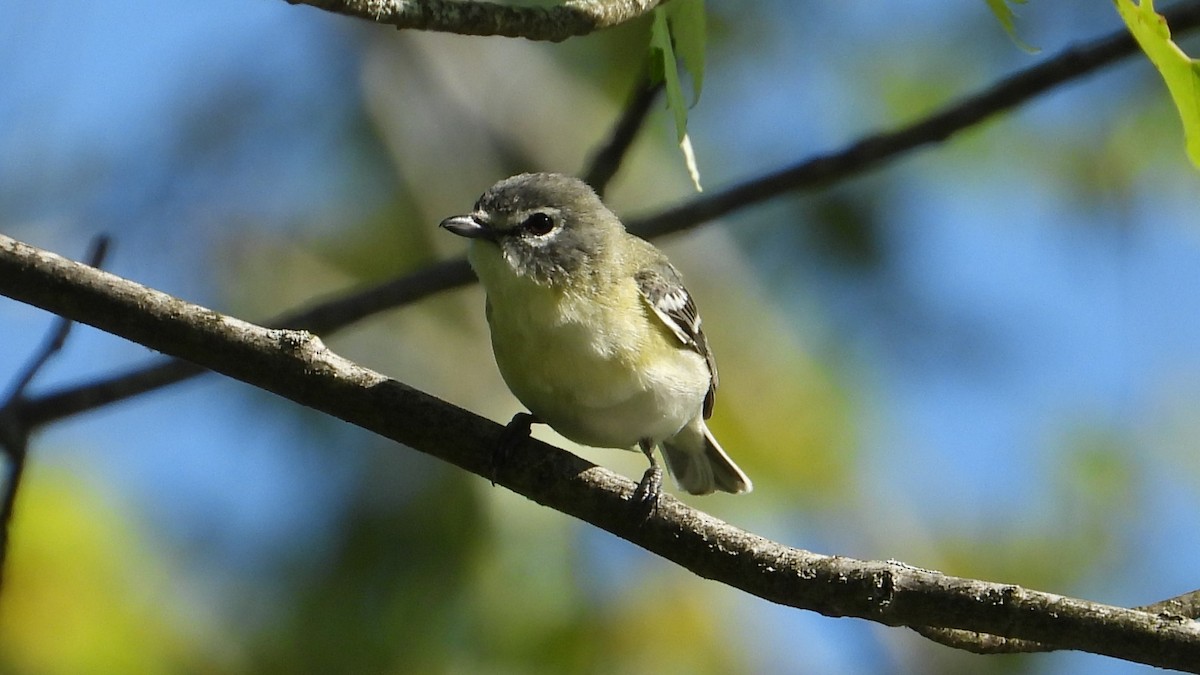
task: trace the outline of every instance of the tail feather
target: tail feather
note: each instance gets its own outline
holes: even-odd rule
[[[663,454],[669,471],[679,486],[691,494],[700,495],[709,494],[717,490],[737,494],[751,491],[753,487],[751,481],[734,463],[717,442],[700,417],[693,421],[673,437],[662,441]]]

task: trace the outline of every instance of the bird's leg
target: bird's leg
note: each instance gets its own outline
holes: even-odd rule
[[[531,435],[531,428],[533,424],[542,422],[536,416],[530,413],[520,412],[514,415],[501,434],[500,440],[494,448],[492,453],[491,480],[493,487],[496,483],[496,477],[500,469],[506,464],[513,449]]]
[[[639,443],[639,447],[650,463],[650,467],[645,471],[633,494],[633,500],[647,508],[647,516],[652,515],[656,507],[662,487],[662,469],[656,460],[653,453],[655,443],[647,439],[642,439]]]

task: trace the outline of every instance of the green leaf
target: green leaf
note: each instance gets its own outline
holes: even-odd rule
[[[706,17],[704,0],[675,0],[666,5],[666,12],[676,53],[691,76],[693,92],[692,105],[698,102],[702,88],[705,64],[706,28]]]
[[[656,52],[658,56],[655,60],[661,63],[668,108],[673,112],[678,139],[680,142],[686,134],[687,106],[684,99],[669,28],[667,13],[664,8],[658,7],[654,12],[651,36],[651,45],[652,53]]]
[[[704,64],[705,21],[703,0],[677,0],[666,6],[659,6],[654,12],[651,31],[649,72],[654,81],[664,81],[668,109],[673,115],[677,136],[689,175],[697,191],[701,191],[699,174],[690,140],[687,134],[687,112],[689,107],[684,96],[676,57],[676,46],[685,68],[691,73],[693,84],[693,102],[698,101],[702,85]]]
[[[1024,4],[1027,0],[986,0],[989,7],[1010,37],[1020,48],[1029,53],[1038,53],[1040,49],[1027,44],[1018,37],[1016,33],[1015,22],[1015,15],[1008,3]]]
[[[1170,32],[1164,18],[1154,12],[1152,0],[1142,0],[1136,5],[1130,0],[1114,0],[1118,11],[1134,38],[1164,79],[1180,116],[1184,128],[1188,156],[1195,167],[1200,168],[1200,62],[1187,56],[1170,38]]]

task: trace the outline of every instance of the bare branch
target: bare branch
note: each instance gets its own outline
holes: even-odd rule
[[[559,41],[619,25],[652,11],[663,0],[568,0],[561,4],[548,7],[507,5],[473,0],[286,0],[291,4],[305,4],[335,13],[358,17],[397,28],[456,33],[464,35],[522,37],[532,40]]]
[[[61,419],[116,403],[141,394],[184,381],[209,371],[190,362],[172,359],[157,364],[134,368],[82,385],[71,386],[36,397],[15,402],[13,412],[18,417],[32,430]]]
[[[995,654],[1040,653],[1054,651],[1061,649],[1039,641],[1005,637],[986,633],[958,629],[927,626],[911,627],[915,632],[932,641],[945,646],[978,654]]]
[[[917,633],[939,644],[979,654],[987,654],[1036,653],[1054,651],[1060,648],[1037,641],[1004,637],[980,632],[957,629],[925,626],[912,628]],[[1161,617],[1177,620],[1194,620],[1200,617],[1200,589],[1159,602],[1133,608],[1139,611],[1156,614]]]
[[[30,361],[23,372],[18,376],[6,400],[10,402],[24,397],[27,387],[50,359],[62,349],[73,325],[72,321],[60,317],[54,324],[41,349]],[[100,267],[106,257],[110,242],[108,235],[100,235],[94,239],[85,258],[89,266]]]
[[[1036,641],[1163,667],[1200,672],[1200,624],[1176,617],[1108,606],[1020,588],[954,577],[893,562],[870,562],[823,555],[791,548],[739,529],[665,496],[650,519],[631,501],[635,483],[533,438],[513,449],[512,459],[497,469],[490,459],[503,427],[335,355],[310,333],[257,327],[0,235],[0,293],[182,358],[324,412],[485,477],[535,501],[598,526],[694,572],[777,603],[834,616],[853,616],[891,625],[948,627]]]
[[[1117,60],[1138,52],[1136,42],[1124,28],[1105,37],[1071,48],[1040,64],[1021,71],[980,92],[945,107],[914,123],[896,130],[868,136],[839,151],[819,156],[725,189],[709,193],[650,217],[628,223],[630,229],[643,236],[653,237],[686,228],[785,193],[816,188],[853,175],[859,175],[916,148],[945,140],[954,134],[1019,105],[1063,83],[1094,71]],[[1179,36],[1200,26],[1200,2],[1180,3],[1162,12],[1174,35]]]
[[[415,302],[438,292],[467,285],[475,279],[465,258],[458,258],[435,263],[414,273],[373,286],[346,297],[337,298],[277,317],[268,323],[273,327],[298,328],[321,334],[334,331],[377,313]]]
[[[615,174],[642,126],[653,104],[664,87],[662,82],[651,86],[644,76],[636,81],[632,94],[621,117],[603,146],[595,151],[582,175],[582,179],[592,187],[598,194],[603,195],[608,183]]]
[[[407,276],[381,283],[350,294],[282,315],[266,323],[271,327],[301,329],[324,335],[331,334],[370,315],[411,303],[438,292],[465,285],[474,279],[466,260],[461,258],[436,263]],[[177,383],[206,372],[203,368],[187,361],[172,360],[154,365],[134,368],[90,383],[47,394],[20,403],[18,413],[27,425],[32,428]]]
[[[1169,599],[1136,608],[1142,611],[1193,619],[1200,619],[1200,590],[1195,590]]]
[[[7,406],[0,408],[0,444],[7,459],[8,467],[3,497],[2,512],[3,519],[0,523],[0,579],[7,558],[10,524],[16,501],[16,496],[22,477],[27,455],[29,437],[27,428],[23,427],[18,416]]]

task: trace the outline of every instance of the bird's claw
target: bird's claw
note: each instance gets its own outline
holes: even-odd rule
[[[663,472],[659,465],[653,465],[645,471],[632,496],[632,502],[640,507],[645,513],[647,519],[655,514],[662,489]]]

